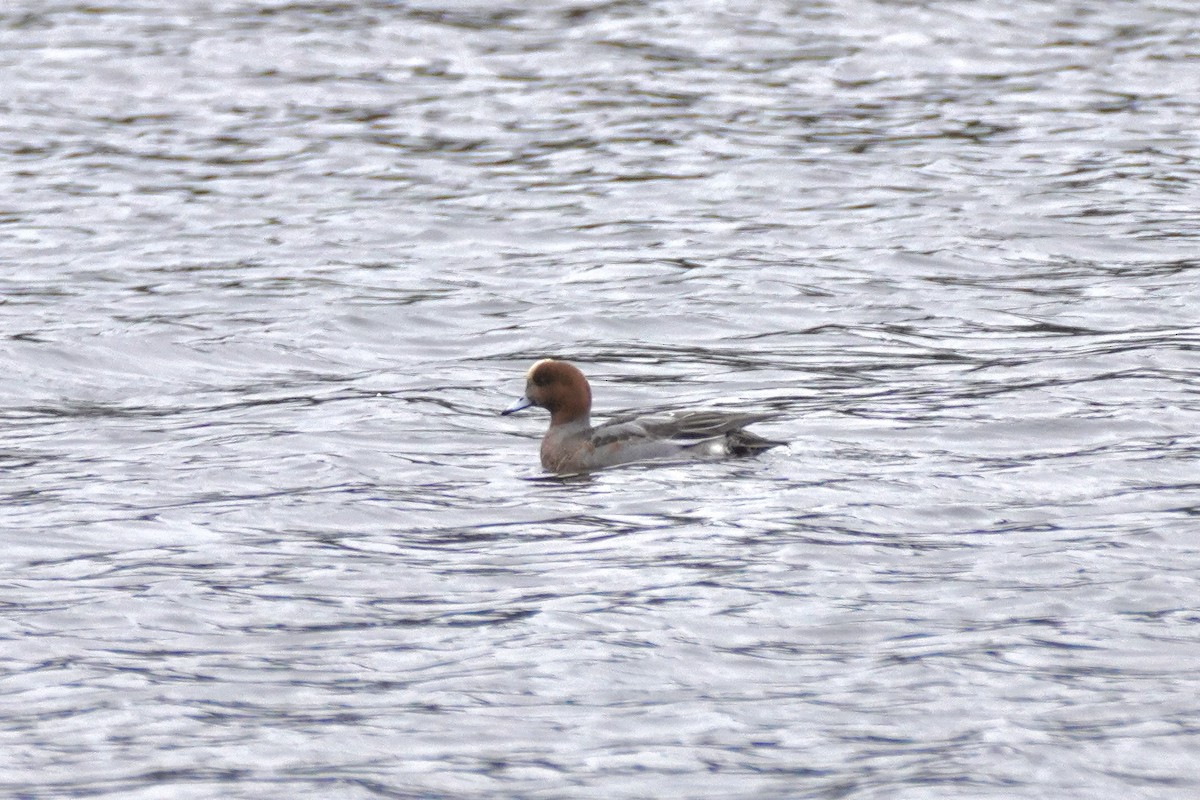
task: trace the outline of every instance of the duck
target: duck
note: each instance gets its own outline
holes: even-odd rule
[[[545,408],[550,414],[550,424],[541,442],[540,455],[541,465],[546,471],[558,474],[583,473],[625,464],[652,461],[714,460],[724,458],[754,456],[787,442],[764,438],[746,430],[746,426],[773,418],[775,414],[705,410],[620,416],[595,427],[591,422],[592,394],[590,384],[581,370],[568,361],[546,358],[536,362],[527,370],[525,391],[522,397],[499,413],[509,415],[531,407]]]

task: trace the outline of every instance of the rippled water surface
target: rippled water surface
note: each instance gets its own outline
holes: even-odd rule
[[[0,520],[3,532],[0,641],[0,793],[7,797],[235,798],[892,798],[1195,797],[1200,790],[1200,288],[1200,35],[1192,2],[598,1],[532,3],[9,0],[0,9]],[[779,413],[757,431],[791,443],[752,461],[622,468],[577,479],[545,479],[536,460],[544,413],[501,418],[531,360],[551,355],[575,360],[591,376],[598,413],[711,405]]]

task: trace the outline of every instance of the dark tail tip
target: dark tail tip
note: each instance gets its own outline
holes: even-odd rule
[[[767,439],[744,430],[734,430],[727,433],[727,441],[730,454],[739,457],[755,456],[777,446],[787,445],[787,442]]]

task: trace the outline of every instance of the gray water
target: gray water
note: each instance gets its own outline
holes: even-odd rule
[[[0,11],[0,530],[0,795],[17,798],[1194,798],[1200,790],[1200,288],[1200,35],[1193,2],[614,1],[537,3],[8,0]],[[713,405],[779,413],[756,432],[790,442],[756,460],[614,469],[579,480],[545,479],[536,460],[545,413],[499,418],[535,358],[571,358],[592,378],[597,414]]]

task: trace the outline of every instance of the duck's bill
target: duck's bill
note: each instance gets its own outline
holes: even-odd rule
[[[529,407],[534,404],[529,398],[523,396],[507,408],[502,411],[500,415],[508,415]]]

